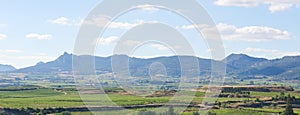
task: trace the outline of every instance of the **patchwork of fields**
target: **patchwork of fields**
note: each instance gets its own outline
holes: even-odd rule
[[[0,112],[8,114],[14,110],[27,111],[31,109],[40,111],[34,111],[41,113],[41,110],[47,110],[49,113],[62,114],[62,112],[67,111],[72,114],[93,114],[88,111],[82,99],[76,90],[76,88],[62,88],[58,89],[54,88],[47,88],[39,86],[25,86],[23,87],[19,86],[17,87],[12,87],[2,88],[0,91]],[[282,113],[285,109],[285,101],[280,99],[279,97],[283,96],[287,96],[289,93],[295,100],[295,102],[298,102],[300,95],[293,91],[288,92],[284,94],[280,92],[271,92],[249,91],[249,93],[246,97],[244,92],[222,92],[221,95],[225,95],[228,97],[219,97],[215,103],[205,103],[208,105],[213,105],[213,109],[207,114],[228,115],[244,115],[248,113],[252,115],[262,115],[274,113]],[[160,96],[156,96],[144,97],[132,95],[124,92],[117,89],[107,89],[107,94],[99,94],[96,96],[85,97],[85,101],[91,104],[107,106],[111,103],[105,101],[107,99],[106,95],[116,104],[120,106],[126,107],[131,106],[134,113],[129,113],[124,110],[118,110],[96,111],[96,114],[110,114],[124,112],[128,114],[139,114],[139,111],[154,111],[157,113],[162,113],[169,110],[166,106],[165,110],[158,110],[151,107],[154,105],[161,105],[168,102],[172,97],[172,95],[169,95],[171,91],[165,91],[159,92]],[[201,111],[201,106],[205,106],[202,101],[205,95],[205,89],[201,89],[203,90],[195,91],[195,96],[192,102],[190,107],[180,114],[187,115],[197,114],[196,112],[200,109]],[[300,109],[296,108],[297,104],[294,108],[294,113],[300,113]],[[145,105],[145,108],[139,108],[134,106]],[[174,110],[176,113],[177,109],[175,106]],[[58,109],[63,109],[60,111],[56,110]],[[277,95],[278,100],[275,99]],[[147,105],[153,105],[148,107]]]

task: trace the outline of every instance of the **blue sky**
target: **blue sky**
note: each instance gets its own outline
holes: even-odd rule
[[[100,1],[96,0],[88,0],[84,1],[80,0],[51,0],[46,1],[32,0],[21,1],[19,0],[1,0],[0,5],[0,63],[13,65],[18,68],[34,65],[40,61],[48,62],[55,59],[65,51],[69,52],[73,52],[76,37],[81,23],[88,14]],[[211,16],[222,34],[226,55],[233,53],[244,53],[252,56],[261,57],[272,59],[290,55],[300,55],[300,35],[298,27],[300,27],[299,19],[300,21],[300,4],[298,0],[289,0],[283,1],[271,0],[245,0],[241,2],[240,0],[199,0],[199,2],[207,11]],[[102,40],[98,41],[97,55],[104,56],[111,55],[112,51],[120,36],[132,27],[148,22],[156,22],[165,23],[177,29],[186,37],[194,48],[199,57],[209,58],[211,50],[205,46],[205,42],[196,38],[200,37],[193,29],[193,25],[185,21],[180,17],[170,12],[153,9],[142,9],[133,11],[121,16],[112,23],[102,37],[101,35]],[[159,44],[148,44],[136,50],[135,55],[142,57],[147,57],[165,55],[172,55],[169,49]]]

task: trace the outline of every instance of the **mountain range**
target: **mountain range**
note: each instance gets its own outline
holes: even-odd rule
[[[270,60],[262,58],[258,58],[249,56],[244,54],[232,54],[221,60],[216,60],[199,58],[197,57],[199,63],[200,71],[199,75],[211,75],[211,63],[222,64],[226,64],[226,72],[228,76],[238,76],[242,77],[257,76],[266,76],[283,77],[286,79],[297,79],[300,74],[300,56],[287,56],[282,58]],[[166,74],[172,76],[180,76],[181,74],[180,62],[178,58],[188,58],[188,56],[179,56],[159,57],[155,58],[145,59],[130,57],[123,55],[122,56],[128,57],[130,64],[129,66],[131,75],[136,76],[149,76],[149,68],[153,62],[159,62],[165,66]],[[59,56],[56,60],[44,63],[42,61],[34,66],[19,69],[15,69],[14,67],[6,65],[0,65],[0,72],[28,73],[35,74],[47,73],[72,72],[72,60],[73,56],[78,57],[82,57],[71,54],[65,52],[63,55]],[[95,56],[95,67],[97,71],[104,72],[112,72],[111,65],[111,60],[113,56],[107,57],[99,57]],[[160,72],[163,69],[158,69],[154,71]]]
[[[6,65],[0,64],[0,72],[13,71],[17,70],[16,69],[16,68],[10,65]]]

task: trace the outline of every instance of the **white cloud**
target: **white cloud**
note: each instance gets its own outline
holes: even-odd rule
[[[295,7],[299,8],[300,4],[300,1],[298,0],[217,0],[213,3],[216,5],[221,6],[230,6],[247,7],[254,7],[259,5],[263,5],[264,4],[269,5],[269,9],[272,13],[276,12],[283,11],[287,10],[293,7]]]
[[[153,55],[149,56],[137,55],[132,55],[129,57],[133,57],[143,59],[148,59],[160,57],[165,56],[175,56],[173,55]]]
[[[285,40],[290,38],[291,36],[291,34],[289,32],[273,28],[269,27],[261,26],[248,26],[239,28],[233,25],[223,24],[222,23],[217,25],[218,28],[224,38],[224,39],[231,40],[235,40],[252,41],[256,41],[275,40]]]
[[[142,44],[142,42],[141,41],[131,40],[125,40],[124,43],[125,44],[129,46],[136,46]]]
[[[111,36],[107,38],[101,38],[98,42],[99,44],[104,45],[109,45],[113,43],[115,43],[119,41],[119,37],[115,36]]]
[[[9,56],[6,55],[0,54],[0,58],[5,58]]]
[[[0,60],[0,64],[4,64],[8,62],[4,60]]]
[[[298,0],[264,0],[265,5],[266,4],[269,4],[269,6],[270,4],[269,9],[272,13],[276,12],[283,11],[287,10],[293,7],[294,6],[299,7],[300,5],[300,1]]]
[[[3,34],[0,34],[0,40],[7,38],[7,35]]]
[[[95,25],[100,27],[104,27],[107,23],[109,23],[112,18],[108,16],[94,16],[90,18],[88,18],[86,19],[81,22],[81,24],[90,25]]]
[[[19,50],[15,50],[9,49],[1,50],[0,48],[0,52],[3,53],[21,53],[23,51]]]
[[[159,50],[169,50],[169,48],[163,45],[159,44],[151,44],[150,46]]]
[[[50,34],[39,34],[35,33],[32,33],[28,34],[24,37],[32,39],[44,40],[48,40],[52,38],[53,36]]]
[[[5,52],[10,53],[21,53],[23,51],[19,50],[5,50]]]
[[[54,24],[65,25],[70,25],[71,23],[69,19],[65,17],[59,17],[59,18],[51,20],[49,20],[47,21]]]
[[[207,28],[205,29],[212,28],[212,26],[205,24],[200,24],[198,25],[183,25],[181,28],[185,30],[196,29],[197,27],[201,29],[203,29]]]
[[[55,59],[57,57],[52,57],[44,53],[40,53],[38,54],[27,56],[21,56],[16,58],[21,59],[32,60],[39,61],[50,61]]]
[[[48,62],[56,59],[58,57],[54,56],[50,56],[46,54],[42,53],[32,54],[22,55],[18,54],[14,55],[10,54],[6,54],[0,53],[0,63],[5,64],[12,65],[18,68],[22,68],[32,66],[32,64],[36,65],[34,64],[41,61],[46,62]]]
[[[258,5],[260,0],[217,0],[213,3],[216,5],[223,6],[231,6],[246,7],[253,7]]]
[[[82,20],[82,24],[91,25],[95,25],[99,27],[103,27],[107,26],[107,28],[114,29],[129,29],[136,26],[147,23],[157,23],[157,21],[149,21],[139,20],[135,22],[132,23],[128,22],[111,22],[111,17],[105,16],[94,16],[93,18],[87,19],[83,21]],[[107,24],[109,25],[106,25]]]
[[[255,42],[271,40],[285,40],[290,38],[291,36],[291,34],[287,31],[276,29],[271,27],[261,26],[254,26],[236,27],[237,26],[221,23],[220,22],[217,26],[218,29],[223,39],[228,40],[233,40],[250,41]],[[201,29],[202,32],[211,37],[208,38],[211,38],[217,35],[219,33],[214,32],[213,29],[214,27],[212,26],[210,27],[206,25],[199,25]],[[196,26],[192,25],[186,25],[181,27],[183,28],[181,29],[185,29],[187,30],[196,28]]]
[[[149,11],[158,11],[159,9],[152,5],[147,4],[145,5],[141,5],[137,6],[137,8],[142,10]]]
[[[6,58],[8,58],[8,56],[6,55],[0,54],[0,64],[7,64]]]
[[[215,51],[216,50],[210,48],[206,50],[206,52],[211,53]]]
[[[129,29],[133,27],[147,23],[159,23],[156,21],[146,21],[140,20],[133,23],[125,22],[113,22],[108,25],[108,28],[115,29]]]
[[[269,55],[269,57],[271,57],[271,58],[279,58],[279,57],[283,57],[283,56],[297,56],[300,55],[300,52],[287,52],[287,51],[280,51],[280,50],[261,49],[261,48],[247,48],[245,50],[247,53],[261,53],[265,55],[265,57],[268,57],[268,56],[266,56],[266,55]]]
[[[54,24],[56,24],[64,26],[79,26],[83,23],[83,19],[80,18],[76,19],[71,19],[64,17],[59,17],[59,18],[48,20],[47,22]]]
[[[112,22],[108,27],[108,28],[121,29],[129,29],[133,27],[137,26],[141,24],[144,24],[146,22],[142,21],[138,21],[134,23],[122,22]]]

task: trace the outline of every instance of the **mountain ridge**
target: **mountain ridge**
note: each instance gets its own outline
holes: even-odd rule
[[[195,57],[193,58],[197,58],[199,63],[200,71],[199,75],[211,75],[211,66],[212,62],[219,64],[226,64],[226,71],[227,75],[231,76],[274,76],[276,77],[284,75],[288,75],[292,78],[294,78],[300,74],[300,66],[300,56],[287,56],[280,58],[269,60],[270,59],[252,57],[248,55],[244,54],[232,54],[221,60],[217,60]],[[130,57],[126,55],[114,55],[106,57],[93,56],[89,56],[95,59],[95,66],[97,71],[107,72],[111,72],[111,61],[112,57],[117,56],[124,56],[130,60],[130,71],[132,75],[139,76],[146,76],[150,74],[148,69],[153,62],[158,62],[166,66],[166,70],[168,75],[174,76],[178,76],[181,74],[180,65],[178,58],[186,58],[194,56],[168,56],[149,58],[142,58]],[[78,57],[82,57],[76,55],[70,54],[66,52],[62,55],[61,55],[55,60],[48,62],[39,63],[34,66],[18,69],[10,72],[25,73],[51,73],[68,72],[72,72],[72,60],[73,56]]]
[[[8,65],[0,64],[0,72],[4,72],[13,71],[17,69],[11,65]]]

